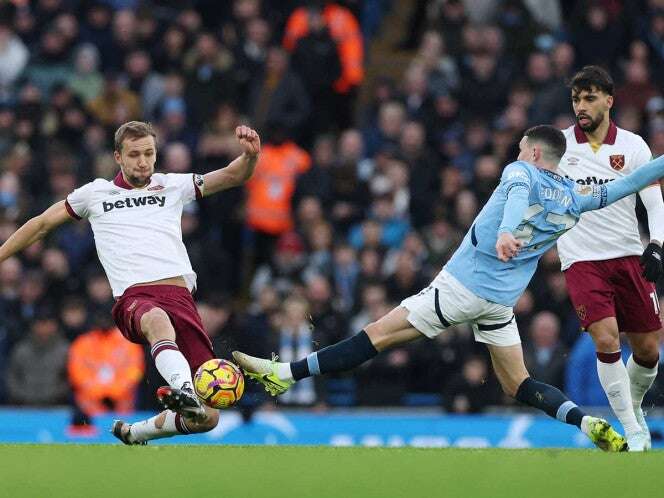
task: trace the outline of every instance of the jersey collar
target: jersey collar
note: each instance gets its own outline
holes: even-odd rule
[[[134,187],[125,180],[123,176],[121,170],[116,176],[113,181],[114,184],[119,187],[124,189],[131,190],[137,189],[138,188]],[[149,184],[144,187],[143,188],[143,189],[147,187],[152,183],[152,179],[151,179]]]
[[[113,181],[114,184],[119,187],[130,190],[134,189],[134,187],[127,182],[124,178],[121,171],[116,175],[116,176]]]
[[[612,120],[610,121],[608,130],[603,142],[603,144],[614,145],[616,140],[617,134],[617,127]],[[578,124],[577,122],[574,126],[574,132],[576,140],[578,144],[588,143],[588,138]]]

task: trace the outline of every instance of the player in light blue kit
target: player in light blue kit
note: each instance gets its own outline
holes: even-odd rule
[[[309,355],[300,361],[285,363],[253,357],[237,351],[232,354],[248,376],[262,383],[273,396],[283,393],[296,381],[309,376],[342,371],[355,368],[387,348],[424,336],[432,338],[450,326],[465,323],[472,324],[476,341],[487,343],[496,375],[505,393],[566,423],[576,425],[599,447],[607,451],[623,451],[627,449],[626,441],[606,421],[585,414],[557,388],[532,379],[526,370],[519,335],[512,308],[532,277],[539,259],[561,235],[574,226],[584,211],[599,209],[641,189],[664,176],[664,157],[643,166],[624,178],[598,186],[579,185],[555,173],[558,164],[566,149],[566,142],[562,133],[554,127],[543,125],[528,129],[520,143],[519,159],[504,169],[500,183],[478,216],[456,252],[429,286],[416,295],[407,298],[396,308],[354,336]]]

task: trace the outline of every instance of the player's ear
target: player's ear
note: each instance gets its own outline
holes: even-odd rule
[[[608,95],[607,98],[607,105],[609,109],[611,109],[613,105],[614,101],[614,97],[612,95]]]
[[[114,151],[113,155],[114,155],[115,162],[119,165],[121,165],[121,156],[119,152],[118,151]]]

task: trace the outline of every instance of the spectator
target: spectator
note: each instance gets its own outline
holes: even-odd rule
[[[219,102],[234,101],[236,97],[236,90],[234,80],[231,73],[233,58],[231,53],[219,43],[217,39],[212,33],[205,32],[198,34],[195,45],[184,55],[183,66],[186,76],[186,101],[191,110],[191,123],[197,126],[201,126],[208,121]]]
[[[65,403],[69,396],[70,391],[66,378],[66,367],[68,344],[66,340],[61,336],[55,316],[52,310],[42,306],[35,314],[28,336],[17,344],[11,353],[9,364],[7,370],[7,389],[10,403],[39,406],[51,406]]]
[[[28,61],[29,55],[28,50],[20,38],[13,32],[11,24],[6,20],[0,20],[0,101],[7,101],[13,95],[14,89],[14,84],[23,71]]]
[[[285,361],[290,361],[305,356],[313,351],[312,328],[308,318],[309,309],[306,300],[296,297],[289,297],[284,301],[279,334],[279,357]],[[299,405],[313,405],[319,398],[314,384],[315,380],[311,378],[305,380],[295,388],[282,395],[281,400],[285,403]]]
[[[269,49],[262,78],[257,79],[251,89],[248,101],[253,123],[261,130],[279,125],[286,137],[296,140],[300,138],[311,112],[311,105],[310,96],[300,77],[289,68],[288,53],[276,46]]]
[[[426,146],[426,140],[425,129],[421,122],[409,121],[404,125],[399,142],[399,154],[408,163],[410,180],[408,184],[409,190],[409,204],[408,208],[413,226],[418,229],[430,224],[432,220],[432,213],[429,208],[434,202],[436,195],[437,180],[439,173],[439,161]]]
[[[320,135],[315,140],[312,153],[312,167],[297,177],[296,184],[296,189],[293,198],[293,203],[296,207],[304,197],[316,197],[328,211],[334,199],[332,190],[332,169],[334,166],[336,142],[333,136],[329,135]]]
[[[291,65],[293,69],[300,77],[305,87],[316,106],[316,111],[311,113],[309,123],[308,134],[312,137],[340,126],[337,114],[337,103],[334,84],[341,75],[341,66],[337,46],[331,35],[323,17],[323,9],[319,6],[312,6],[307,9],[309,32],[303,37],[298,39],[291,57]]]
[[[581,67],[586,65],[595,64],[611,68],[612,72],[616,69],[615,65],[621,50],[624,45],[624,35],[622,25],[616,20],[611,18],[608,11],[601,2],[593,1],[579,3],[573,17],[574,23],[571,29],[571,39],[576,52],[577,65]]]
[[[106,73],[105,78],[103,92],[97,97],[90,101],[88,105],[89,110],[98,121],[105,126],[112,127],[116,127],[125,122],[130,120],[137,119],[141,116],[140,100],[136,94],[125,88],[118,73]]]
[[[88,313],[85,301],[78,297],[69,297],[63,301],[59,316],[62,330],[64,335],[67,340],[72,341],[89,329]]]
[[[393,273],[386,279],[386,285],[389,301],[397,303],[409,296],[415,295],[427,286],[428,282],[423,276],[416,260],[411,254],[405,251],[401,251],[398,255]]]
[[[73,72],[68,60],[67,41],[64,35],[56,27],[52,26],[41,35],[39,48],[30,61],[25,70],[27,78],[44,94],[48,94],[53,86],[58,83],[62,83],[68,81],[71,77]]]
[[[134,411],[138,383],[142,379],[145,369],[142,346],[127,341],[104,313],[96,322],[97,327],[81,335],[72,342],[67,363],[68,376],[77,406],[88,416],[94,416],[111,411],[119,413],[130,413]]]
[[[664,42],[664,7],[660,6],[652,9],[644,19],[645,26],[642,31],[641,35],[641,39],[647,44],[649,56],[649,62],[652,69],[652,75],[660,89],[664,83],[664,51],[661,46]]]
[[[485,359],[478,356],[471,356],[464,363],[460,372],[455,375],[450,381],[443,393],[444,406],[446,411],[459,414],[481,412],[496,401],[495,390],[492,385],[488,382],[488,367]]]
[[[336,294],[339,300],[339,309],[347,313],[354,307],[354,303],[359,302],[356,298],[356,290],[358,283],[362,278],[360,274],[361,270],[356,258],[357,254],[353,247],[344,243],[340,243],[335,246],[333,257],[332,277]],[[377,260],[369,271],[378,274],[379,268],[379,263]],[[364,258],[360,257],[360,259],[367,259],[366,255]]]
[[[648,101],[659,94],[657,86],[652,83],[647,64],[645,61],[635,60],[631,60],[626,63],[625,72],[625,79],[624,83],[618,86],[614,96],[616,105],[621,109],[625,107],[633,107],[641,112],[645,111]]]
[[[559,342],[560,322],[556,315],[547,311],[542,311],[535,315],[529,328],[530,340],[525,345],[524,349],[525,363],[531,376],[562,389],[563,385],[564,370],[566,361],[566,348]]]
[[[268,47],[271,35],[271,27],[267,20],[258,17],[247,20],[244,37],[239,42],[235,48],[235,58],[237,62],[235,67],[238,86],[238,91],[240,95],[247,95],[250,90],[252,82],[260,77],[267,57]]]
[[[144,50],[135,50],[127,54],[124,64],[125,72],[127,75],[127,88],[140,97],[142,112],[145,119],[152,120],[155,118],[157,105],[164,95],[164,81],[161,75],[153,71],[151,56]]]
[[[357,88],[362,82],[364,78],[364,51],[362,37],[359,25],[352,13],[346,8],[331,1],[321,0],[313,3],[314,5],[323,6],[322,16],[331,36],[336,42],[341,64],[341,74],[334,84],[334,88],[338,96],[337,103],[338,116],[336,121],[342,129],[349,127],[352,118],[351,113]],[[288,51],[292,51],[296,48],[298,40],[308,34],[312,29],[308,10],[304,7],[299,7],[291,14],[286,24],[283,45]]]
[[[297,177],[311,167],[311,157],[293,142],[285,140],[283,128],[273,128],[266,138],[254,175],[246,184],[247,194],[247,226],[252,231],[254,239],[254,264],[259,265],[269,260],[272,248],[278,237],[293,229],[294,223],[291,204]]]

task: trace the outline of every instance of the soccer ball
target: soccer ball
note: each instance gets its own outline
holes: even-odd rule
[[[224,359],[211,359],[202,364],[198,369],[194,377],[194,387],[197,394],[203,401],[207,405],[213,408],[228,408],[238,401],[241,397],[244,391],[244,378],[240,369],[233,363]]]

